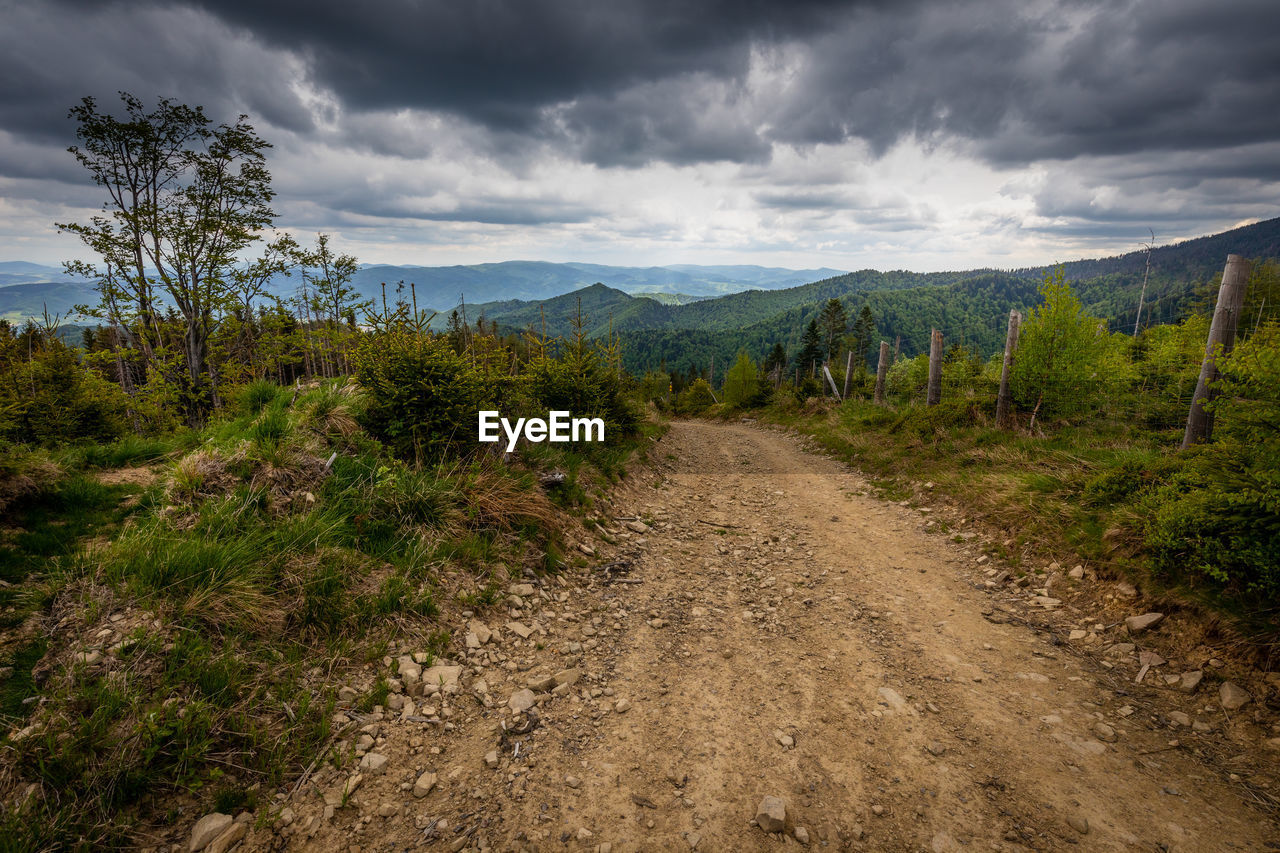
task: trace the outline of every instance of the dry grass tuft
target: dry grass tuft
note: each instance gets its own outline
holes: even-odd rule
[[[31,494],[62,476],[63,470],[58,464],[43,456],[35,453],[17,452],[11,458],[0,464],[0,512],[4,511],[13,501]]]
[[[255,468],[249,482],[250,488],[267,494],[271,510],[278,514],[305,509],[314,499],[314,492],[318,490],[328,472],[324,459],[304,453],[294,453],[282,464],[265,460]]]
[[[202,449],[189,454],[176,463],[165,492],[166,504],[179,507],[192,507],[207,498],[225,496],[239,480],[230,470],[231,464],[237,459],[226,459],[216,452]]]
[[[490,469],[481,469],[465,480],[461,492],[470,515],[481,526],[509,530],[525,524],[534,524],[548,531],[559,531],[561,524],[560,513],[544,494],[507,475]]]

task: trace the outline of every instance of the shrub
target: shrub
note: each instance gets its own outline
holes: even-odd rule
[[[677,396],[674,408],[677,414],[684,415],[694,415],[702,412],[715,403],[714,395],[709,384],[703,378],[698,378]]]
[[[30,338],[28,347],[19,347],[5,323],[0,329],[0,362],[8,361],[5,382],[0,382],[0,436],[30,444],[53,445],[85,440],[110,441],[124,434],[128,401],[122,389],[84,366],[74,352],[57,338],[32,329],[22,333]]]
[[[362,418],[367,429],[390,446],[402,458],[421,460],[441,457],[450,450],[461,450],[474,446],[476,439],[476,414],[479,409],[492,408],[490,397],[476,372],[463,357],[455,352],[446,339],[403,329],[394,329],[362,336],[354,356],[355,373],[368,398]]]
[[[1215,419],[1214,443],[1191,449],[1184,470],[1149,500],[1144,531],[1157,569],[1169,575],[1202,577],[1230,591],[1266,597],[1280,593],[1280,325],[1271,322],[1219,362],[1222,378],[1218,386],[1219,396],[1209,407]]]
[[[740,352],[734,365],[728,371],[723,388],[723,402],[728,406],[740,406],[754,398],[758,392],[760,384],[757,367],[744,350]]]
[[[911,359],[901,358],[890,367],[886,379],[886,386],[889,393],[901,398],[909,398],[924,397],[928,376],[928,365],[929,357],[927,353],[922,353]]]
[[[624,397],[620,375],[607,365],[591,345],[584,341],[570,341],[561,359],[537,358],[527,367],[529,393],[547,410],[567,410],[575,417],[599,417],[604,420],[606,442],[612,443],[633,434],[642,416],[631,401]]]
[[[1061,268],[1046,275],[1040,292],[1044,302],[1032,310],[1020,333],[1010,384],[1016,401],[1040,417],[1055,417],[1075,414],[1101,405],[1108,367],[1114,367],[1109,358],[1110,338],[1100,325],[1103,321],[1085,314],[1079,300],[1065,281]]]

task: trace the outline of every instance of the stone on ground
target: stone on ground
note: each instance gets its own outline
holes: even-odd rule
[[[428,771],[421,774],[416,781],[413,790],[414,797],[421,798],[427,796],[437,783],[437,774],[433,772]]]
[[[767,833],[781,832],[785,829],[786,815],[786,804],[781,798],[774,796],[765,796],[761,801],[756,812],[755,819],[760,828]]]
[[[508,705],[514,713],[522,713],[533,707],[536,702],[535,694],[530,690],[526,688],[512,694],[508,702]]]
[[[1227,710],[1236,710],[1252,700],[1252,696],[1246,690],[1231,682],[1223,682],[1219,691],[1221,706]]]
[[[1130,634],[1139,634],[1156,626],[1165,619],[1163,613],[1150,612],[1145,614],[1132,616],[1125,618],[1125,624],[1127,629]]]
[[[188,849],[189,853],[195,853],[204,849],[230,826],[233,822],[232,816],[220,813],[210,813],[201,818],[192,829]]]
[[[242,840],[248,832],[248,825],[243,822],[235,822],[208,845],[205,849],[205,853],[226,853]]]

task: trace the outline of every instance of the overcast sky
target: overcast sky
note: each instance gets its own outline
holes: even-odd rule
[[[0,1],[0,259],[51,262],[86,256],[72,237],[55,233],[52,222],[87,219],[103,197],[65,149],[76,140],[67,110],[88,94],[114,109],[117,91],[202,105],[218,121],[244,113],[270,143],[279,226],[303,238],[322,230],[361,261],[434,265],[522,259],[630,264],[751,263],[796,267],[947,269],[1022,266],[1134,250],[1154,232],[1162,244],[1280,215],[1280,8],[1276,0],[882,2],[631,0],[287,0],[283,2]]]

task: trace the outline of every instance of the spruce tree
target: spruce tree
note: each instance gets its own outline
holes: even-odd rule
[[[801,349],[797,357],[797,366],[806,374],[812,371],[817,362],[822,362],[824,354],[822,336],[819,330],[817,318],[811,320],[804,333],[801,340]]]
[[[828,360],[835,361],[839,353],[842,339],[846,332],[848,323],[847,316],[843,303],[839,299],[831,298],[824,304],[818,320],[822,337],[823,351]]]

